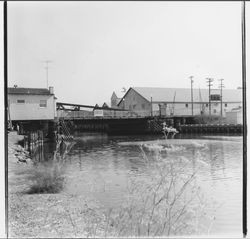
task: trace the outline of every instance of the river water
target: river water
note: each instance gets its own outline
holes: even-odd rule
[[[185,167],[183,172],[188,174],[195,173],[195,186],[200,189],[200,194],[205,202],[203,210],[208,220],[203,220],[204,224],[200,233],[206,235],[222,235],[229,236],[236,235],[241,236],[242,226],[242,136],[195,136],[188,135],[166,140],[163,136],[159,135],[135,136],[109,136],[105,134],[85,133],[77,133],[74,137],[74,145],[66,156],[66,168],[67,182],[65,186],[64,191],[72,194],[91,195],[97,199],[105,208],[120,208],[128,191],[128,185],[131,180],[139,178],[149,182],[153,174],[158,173],[153,169],[153,165],[160,160],[165,162],[169,161],[178,163],[178,167]],[[147,167],[149,159],[151,167]]]

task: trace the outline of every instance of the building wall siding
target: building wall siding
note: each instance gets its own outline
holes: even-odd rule
[[[226,120],[228,124],[243,124],[242,111],[233,111],[229,112],[226,112]]]
[[[130,89],[130,90],[127,94],[122,102],[120,103],[119,108],[125,109],[133,111],[151,111],[151,103],[149,102],[140,95],[135,91],[132,89]]]
[[[183,104],[185,103],[175,103],[174,106],[174,113],[173,111],[173,104],[171,103],[166,105],[166,115],[171,115],[172,112],[174,115],[192,115],[192,104],[190,103]],[[207,115],[209,114],[209,108],[208,104],[204,104],[204,108],[202,106],[202,104],[193,103],[193,114],[196,115],[200,115],[201,113],[202,107],[204,110],[203,113]],[[241,106],[241,103],[226,103],[227,105],[227,107],[225,107],[225,103],[223,103],[223,116],[225,116],[225,112],[227,111],[231,111],[234,108]],[[211,114],[214,115],[220,115],[221,113],[221,107],[220,103],[214,104],[216,103],[211,103]],[[164,106],[161,107],[164,109]],[[187,104],[187,106],[186,108],[186,104]]]
[[[11,120],[50,120],[54,119],[55,115],[55,104],[54,95],[16,95],[12,94],[14,95],[8,95],[9,107]],[[47,107],[44,108],[40,107],[40,100],[46,100],[47,102]],[[25,103],[17,103],[17,100],[25,100]]]
[[[120,103],[119,108],[136,111],[139,115],[141,111],[145,115],[151,115],[151,103],[140,95],[140,94],[131,88],[129,92],[126,95],[123,101]],[[175,104],[171,103],[161,103],[161,108],[159,103],[153,103],[153,115],[160,115],[164,116],[177,115],[192,115],[192,104],[189,102],[185,103],[181,103],[175,102]],[[200,115],[203,107],[203,114],[208,115],[209,113],[209,107],[207,103],[202,104],[198,103],[193,103],[193,115]],[[236,108],[242,105],[241,103],[233,103],[223,102],[223,116],[225,116],[226,111],[230,111],[234,108]],[[211,115],[220,115],[221,108],[220,102],[211,102]],[[225,108],[225,103],[227,105]]]

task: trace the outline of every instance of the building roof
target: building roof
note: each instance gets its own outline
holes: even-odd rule
[[[191,102],[191,89],[185,88],[166,88],[146,87],[131,87],[124,96],[128,93],[129,90],[133,89],[137,92],[143,97],[150,102],[152,96],[152,102],[173,102],[175,97],[175,102]],[[238,89],[223,89],[222,94],[222,98],[223,102],[242,102],[242,90]],[[208,89],[193,89],[193,101],[196,102],[208,102],[209,100],[209,96],[208,98],[209,93]],[[220,94],[220,90],[218,89],[211,89],[211,94]]]
[[[104,102],[102,106],[104,108],[109,108],[109,106]]]
[[[118,98],[115,92],[113,92],[111,98],[113,98],[117,99]]]
[[[53,95],[55,94],[51,94],[49,90],[45,88],[22,88],[16,87],[18,88],[11,87],[9,88],[8,89],[8,94],[16,94],[33,95]]]

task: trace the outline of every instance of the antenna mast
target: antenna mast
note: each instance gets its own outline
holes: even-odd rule
[[[49,78],[48,71],[49,67],[49,63],[53,63],[52,62],[51,60],[44,60],[46,61],[42,61],[46,64],[45,68],[46,70],[46,75],[47,89],[49,87],[48,85],[49,81],[48,83]]]

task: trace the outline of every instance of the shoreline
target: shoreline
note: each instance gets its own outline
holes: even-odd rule
[[[8,203],[8,235],[12,238],[24,238],[57,237],[76,237],[103,236],[104,230],[105,218],[100,204],[94,199],[89,197],[89,198],[78,195],[68,194],[64,192],[53,194],[46,193],[42,194],[30,194],[26,193],[28,188],[32,185],[28,178],[33,166],[32,160],[28,157],[27,152],[18,143],[23,137],[15,132],[11,132],[7,135],[9,140],[8,147]]]

